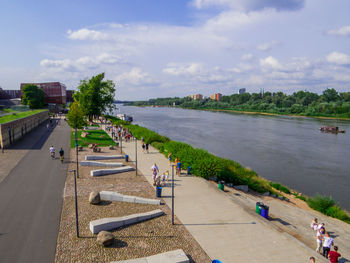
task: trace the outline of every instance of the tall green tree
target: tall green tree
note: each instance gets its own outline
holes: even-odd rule
[[[35,85],[31,84],[28,84],[24,86],[22,90],[22,103],[23,105],[27,105],[32,109],[42,108],[44,106],[45,102],[45,94],[43,90],[39,88]]]
[[[69,111],[67,115],[67,120],[69,125],[73,128],[79,129],[83,128],[86,124],[84,112],[81,106],[78,102],[73,102],[70,107]]]
[[[104,81],[104,73],[94,76],[88,80],[82,80],[79,85],[78,90],[74,95],[74,100],[79,102],[85,114],[88,116],[89,120],[92,120],[93,116],[99,116],[107,110],[112,110],[114,107],[114,103],[115,85],[112,80],[108,80]]]

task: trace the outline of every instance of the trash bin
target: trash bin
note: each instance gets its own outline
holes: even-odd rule
[[[190,175],[191,173],[191,171],[192,167],[188,166],[187,169],[187,175]]]
[[[125,161],[128,162],[129,158],[129,156],[127,155],[125,155]]]
[[[119,147],[119,142],[116,142],[116,147]]]
[[[156,188],[156,197],[160,198],[161,196],[162,191],[162,187],[158,186]]]
[[[211,262],[214,263],[222,263],[222,261],[215,259]]]
[[[219,181],[218,188],[223,191],[224,191],[224,187],[225,181]]]
[[[261,215],[261,207],[264,205],[262,204],[264,203],[258,202],[256,204],[256,213],[260,215]]]
[[[261,216],[265,218],[265,219],[269,219],[268,218],[269,207],[265,205],[264,205],[262,206],[261,207]]]

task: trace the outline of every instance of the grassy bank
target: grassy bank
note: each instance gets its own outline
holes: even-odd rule
[[[81,136],[83,131],[79,130],[78,130],[77,134],[78,136],[77,137],[78,145],[84,147],[88,147],[89,144],[97,143],[100,147],[108,146],[112,145],[115,146],[116,144],[109,136],[105,131],[101,130],[93,130],[85,131],[89,134],[84,138]],[[73,130],[71,133],[71,140],[70,147],[73,148],[75,147],[75,133]]]
[[[9,122],[22,118],[30,116],[41,112],[46,111],[46,109],[39,109],[37,110],[32,110],[23,112],[15,113],[14,113],[0,117],[0,124]]]
[[[350,224],[350,219],[346,212],[341,209],[334,201],[326,202],[330,197],[318,196],[313,198],[309,198],[299,194],[295,193],[287,187],[281,184],[275,182],[271,182],[258,176],[256,172],[242,166],[238,163],[234,161],[215,156],[202,149],[197,149],[185,143],[170,140],[170,139],[146,128],[123,121],[111,116],[106,116],[116,125],[122,125],[130,130],[134,136],[138,139],[144,138],[145,142],[149,143],[156,148],[167,157],[171,152],[173,161],[177,156],[185,169],[190,166],[194,175],[202,177],[206,179],[223,180],[227,183],[232,183],[235,185],[248,185],[250,189],[260,193],[268,192],[273,195],[280,196],[279,191],[288,194],[293,194],[295,197],[307,202],[311,208],[329,216],[339,219]]]

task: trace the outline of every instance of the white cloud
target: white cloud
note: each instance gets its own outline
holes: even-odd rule
[[[277,41],[273,41],[269,42],[258,45],[257,49],[261,51],[268,51],[270,50],[275,46],[279,44]]]
[[[263,70],[270,69],[281,69],[282,67],[278,60],[271,56],[267,57],[263,59],[260,59],[260,66],[261,66]]]
[[[139,85],[145,85],[154,84],[155,82],[149,74],[145,72],[143,72],[141,68],[135,67],[128,72],[125,72],[117,76],[115,79],[118,83],[130,84],[138,86]]]
[[[339,65],[350,65],[350,56],[346,54],[338,52],[331,52],[326,58],[328,62]]]
[[[226,7],[234,9],[239,9],[247,11],[258,10],[269,8],[275,9],[279,11],[286,10],[297,10],[303,8],[306,0],[193,0],[192,5],[199,9],[211,7],[219,7],[223,8]]]
[[[188,63],[184,64],[174,63],[169,63],[163,70],[163,72],[168,74],[176,76],[183,75],[195,75],[201,73],[203,70],[203,65],[199,63]]]
[[[93,30],[89,30],[89,29],[84,28],[76,31],[69,30],[67,31],[68,37],[69,39],[76,40],[94,40],[96,41],[101,40],[105,40],[109,39],[108,34]]]
[[[250,61],[254,58],[253,54],[249,53],[247,54],[245,54],[241,56],[241,60],[246,61]]]
[[[350,26],[343,26],[343,27],[336,29],[329,30],[326,32],[330,35],[343,36],[350,36]]]

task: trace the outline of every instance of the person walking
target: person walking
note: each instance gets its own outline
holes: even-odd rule
[[[323,227],[319,229],[318,228],[316,236],[317,242],[316,253],[317,251],[320,255],[321,254],[321,250],[322,246],[323,236],[325,232],[324,228]]]
[[[176,167],[177,175],[180,176],[181,174],[181,163],[179,160],[176,165]]]
[[[157,175],[159,172],[159,168],[155,162],[154,164],[151,168],[153,181],[153,185],[156,185],[156,179]]]
[[[169,164],[171,167],[171,159],[172,155],[171,151],[168,155]]]
[[[323,240],[323,256],[327,258],[328,258],[328,254],[334,242],[333,238],[331,238],[328,232],[326,232],[324,237]]]
[[[318,219],[316,218],[314,218],[310,225],[311,228],[315,231],[317,231],[318,225]]]
[[[328,257],[331,263],[338,263],[338,258],[342,256],[340,255],[342,254],[338,253],[338,247],[336,246],[334,246],[334,251],[330,251],[328,254]]]
[[[64,156],[64,151],[62,147],[61,148],[59,152],[60,158],[60,160],[63,164]]]
[[[142,143],[142,150],[144,154],[145,152],[145,145],[146,144]]]
[[[148,155],[149,151],[149,144],[147,142],[145,145],[146,152]]]

